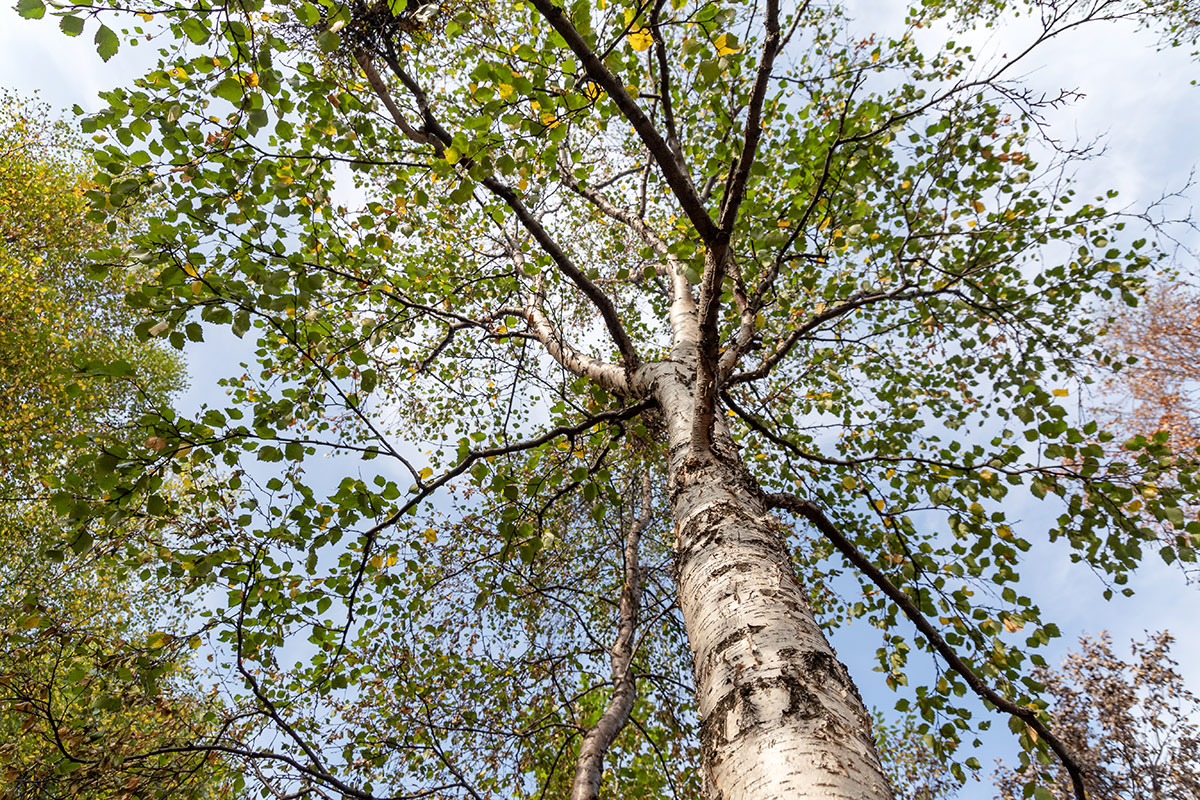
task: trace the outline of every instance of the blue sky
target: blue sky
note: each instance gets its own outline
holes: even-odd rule
[[[1054,111],[1050,120],[1059,136],[1102,141],[1106,152],[1078,169],[1079,185],[1086,196],[1114,187],[1133,209],[1147,204],[1163,193],[1183,189],[1200,156],[1200,89],[1190,83],[1200,77],[1200,66],[1182,50],[1156,52],[1153,34],[1114,27],[1073,36],[1052,45],[1042,55],[1044,66],[1025,69],[1024,77],[1033,87],[1078,89],[1084,95],[1070,106]],[[1186,586],[1179,571],[1150,558],[1132,582],[1135,598],[1104,603],[1101,584],[1085,570],[1071,567],[1061,547],[1037,546],[1026,567],[1023,588],[1061,628],[1065,636],[1050,653],[1052,662],[1083,632],[1111,631],[1120,650],[1146,630],[1170,629],[1176,636],[1175,654],[1194,691],[1200,692],[1200,620],[1196,614],[1197,588]],[[71,40],[59,33],[53,20],[26,21],[5,5],[0,8],[0,85],[24,94],[38,93],[50,105],[66,110],[76,103],[88,112],[100,107],[96,92],[128,80],[154,59],[153,43],[134,48],[126,46],[107,64],[96,57],[89,33]],[[235,369],[238,361],[252,354],[226,334],[189,350],[190,388],[180,401],[186,408],[225,399],[216,379]],[[888,707],[892,702],[877,673],[855,669],[854,663],[869,663],[876,636],[864,624],[839,636],[835,643],[857,678],[867,699]],[[978,36],[978,47],[999,57],[1017,43],[1020,26],[992,37]],[[895,9],[883,3],[865,2],[857,5],[860,22],[881,20],[885,29]],[[1035,529],[1052,508],[1032,501],[1011,513]],[[966,787],[960,798],[992,798],[990,784]],[[1173,207],[1184,214],[1200,194],[1193,190]],[[1004,750],[1000,742],[982,756],[987,761]]]

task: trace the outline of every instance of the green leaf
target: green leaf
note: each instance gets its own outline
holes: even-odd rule
[[[43,17],[45,13],[45,6],[42,0],[20,0],[15,7],[20,16],[29,19],[39,19]]]
[[[241,83],[230,77],[226,77],[213,87],[212,92],[215,96],[222,98],[235,105],[240,105],[243,94],[243,88]]]
[[[182,31],[193,44],[204,44],[210,38],[210,33],[207,27],[202,20],[194,16],[189,16],[184,21],[181,26]]]
[[[93,544],[93,538],[89,532],[85,530],[79,532],[75,538],[70,543],[71,548],[77,556],[82,556],[90,550]]]
[[[64,34],[74,37],[81,34],[84,27],[84,23],[82,19],[72,15],[61,17],[60,24],[60,28]]]
[[[94,41],[97,47],[97,52],[101,59],[107,62],[118,50],[119,46],[119,40],[115,32],[106,25],[101,25],[95,36]]]
[[[240,310],[234,314],[232,322],[232,329],[235,335],[241,339],[250,328],[250,316],[248,311],[244,310]]]
[[[317,36],[317,44],[319,49],[323,52],[329,53],[335,51],[340,47],[341,41],[340,36],[334,31],[326,30]]]
[[[304,2],[296,8],[295,13],[297,20],[307,26],[312,26],[316,24],[320,21],[320,12],[311,2]]]

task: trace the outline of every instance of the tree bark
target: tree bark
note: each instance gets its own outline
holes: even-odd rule
[[[780,522],[769,513],[760,490],[745,468],[727,429],[719,419],[713,424],[713,459],[691,459],[694,373],[678,362],[654,364],[649,382],[666,419],[670,456],[668,485],[673,516],[679,598],[694,664],[706,793],[710,800],[780,800],[784,798],[822,798],[852,800],[892,800],[874,745],[871,720],[848,673],[824,637],[796,579]]]

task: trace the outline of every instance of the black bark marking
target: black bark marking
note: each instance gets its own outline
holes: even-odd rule
[[[801,677],[798,670],[789,670],[786,674],[757,678],[738,685],[722,697],[700,724],[701,747],[715,755],[724,746],[759,727],[776,725],[790,718],[795,718],[804,721],[833,716],[822,705],[817,695],[805,685],[810,682]],[[772,692],[781,688],[788,693],[788,703],[781,717],[777,719],[764,718],[755,699],[761,693]],[[736,732],[731,738],[727,733],[730,716],[736,714]]]
[[[730,572],[735,571],[741,573],[747,573],[752,571],[755,567],[742,563],[737,564],[732,564],[721,567],[713,571],[710,576],[711,581],[717,579]]]

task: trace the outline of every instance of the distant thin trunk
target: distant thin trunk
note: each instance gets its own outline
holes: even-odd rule
[[[598,800],[605,755],[629,719],[636,699],[636,683],[632,668],[635,635],[641,606],[642,576],[638,555],[640,538],[651,517],[651,479],[647,473],[643,478],[641,489],[641,506],[638,518],[631,523],[625,539],[623,552],[624,578],[619,608],[618,631],[611,655],[613,692],[599,720],[586,734],[580,747],[570,800]]]

